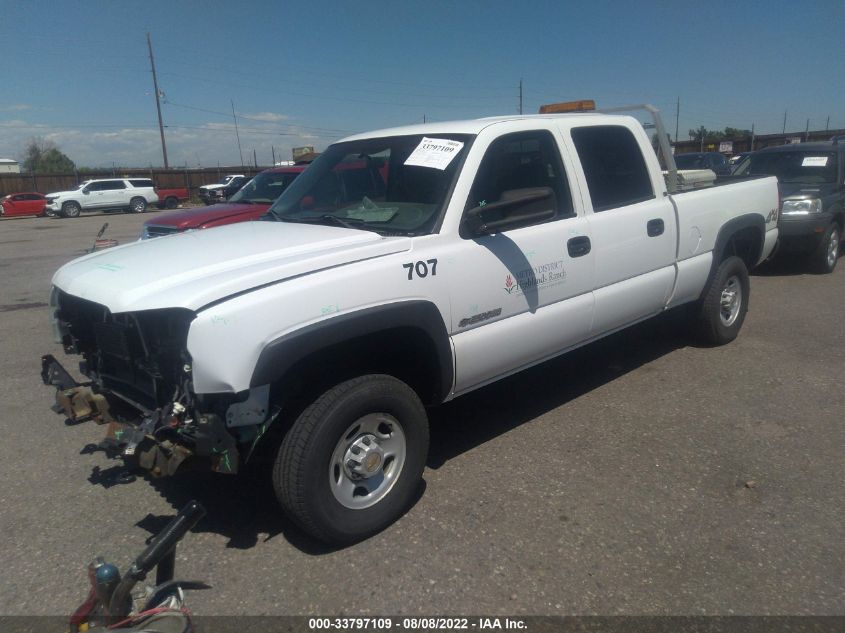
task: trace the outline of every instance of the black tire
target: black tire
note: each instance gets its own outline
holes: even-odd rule
[[[147,201],[142,197],[135,197],[130,200],[129,209],[130,213],[142,213],[146,211],[147,205]]]
[[[750,290],[749,275],[744,261],[738,257],[732,256],[721,262],[700,301],[693,306],[694,314],[693,325],[694,333],[701,342],[711,345],[724,345],[734,340],[740,331],[749,306]]]
[[[828,228],[821,239],[816,249],[810,256],[810,264],[813,271],[819,274],[828,274],[833,272],[836,266],[838,259],[840,246],[841,232],[837,224],[834,221]]]
[[[168,196],[165,201],[165,209],[176,209],[178,206],[178,199],[172,196]]]
[[[278,500],[291,518],[313,537],[330,544],[347,544],[362,540],[381,531],[405,513],[419,487],[428,451],[429,434],[426,411],[418,396],[408,385],[389,375],[365,375],[341,383],[326,391],[299,416],[283,440],[274,464],[273,481]],[[349,508],[332,489],[342,490],[334,479],[343,479],[348,486],[356,485],[346,469],[337,465],[336,456],[341,455],[344,463],[356,443],[363,441],[370,445],[369,438],[358,425],[364,419],[371,425],[373,419],[389,420],[385,443],[398,437],[404,441],[404,458],[391,458],[386,454],[374,467],[373,478],[360,481],[387,482],[391,467],[395,469],[391,482],[373,491],[372,506]],[[367,496],[357,492],[366,488],[355,488],[355,498],[347,498],[351,503],[368,503]]]
[[[79,217],[81,213],[81,206],[77,202],[69,201],[62,204],[61,211],[62,217],[73,218]]]

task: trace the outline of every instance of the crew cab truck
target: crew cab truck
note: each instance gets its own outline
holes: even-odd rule
[[[234,193],[250,179],[242,174],[234,174],[223,177],[219,182],[207,185],[200,186],[198,189],[198,195],[205,204],[211,204],[215,202],[225,200]]]
[[[761,175],[775,176],[779,179],[782,201],[779,230],[779,253],[801,255],[815,272],[825,274],[833,272],[838,260],[845,227],[845,142],[828,142],[800,143],[762,149],[751,155],[735,169],[734,178]]]
[[[630,116],[588,113],[505,117],[409,126],[353,136],[331,145],[275,202],[263,220],[171,235],[119,247],[69,262],[55,274],[51,299],[55,334],[67,353],[81,354],[90,385],[77,386],[52,356],[42,358],[43,380],[57,386],[58,408],[71,418],[88,416],[109,424],[111,445],[157,475],[172,474],[184,459],[205,457],[218,472],[233,472],[256,450],[274,453],[273,483],[282,508],[308,533],[327,542],[351,543],[380,531],[404,512],[419,486],[428,450],[427,405],[439,404],[676,306],[688,305],[695,330],[709,344],[724,344],[737,337],[749,304],[749,269],[768,257],[777,239],[778,190],[775,178],[753,179],[672,195],[642,125]],[[364,160],[370,172],[348,183],[336,176],[343,166]]]

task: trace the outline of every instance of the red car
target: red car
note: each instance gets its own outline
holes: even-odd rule
[[[144,224],[141,240],[189,230],[210,228],[243,221],[256,220],[266,212],[272,204],[300,173],[306,169],[307,165],[294,165],[265,170],[257,175],[245,185],[226,202],[198,208],[184,210],[157,216]]]
[[[47,201],[45,196],[39,193],[32,192],[10,194],[0,199],[0,215],[6,217],[32,215],[40,216],[45,215],[45,206]]]

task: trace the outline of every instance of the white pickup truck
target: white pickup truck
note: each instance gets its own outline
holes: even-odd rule
[[[81,370],[92,382],[78,386],[51,355],[43,357],[43,381],[57,386],[57,411],[109,424],[109,446],[156,475],[172,474],[186,457],[206,457],[215,471],[232,472],[257,449],[274,456],[273,483],[283,508],[304,529],[322,541],[354,542],[385,528],[405,511],[420,483],[428,449],[427,409],[676,306],[687,305],[694,330],[709,344],[724,344],[738,335],[749,303],[749,270],[768,256],[776,243],[779,197],[775,178],[760,178],[671,195],[665,182],[677,183],[672,163],[665,177],[641,123],[629,116],[587,113],[504,117],[411,126],[356,135],[331,145],[277,200],[263,220],[129,244],[77,259],[60,268],[53,280],[54,332],[67,353],[82,354]],[[355,180],[342,176],[357,169]]]

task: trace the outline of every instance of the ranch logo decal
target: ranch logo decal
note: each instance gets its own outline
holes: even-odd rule
[[[523,295],[528,290],[554,286],[564,282],[566,278],[566,272],[563,265],[565,260],[559,260],[519,271],[513,275],[509,274],[505,277],[504,290],[507,294]]]

